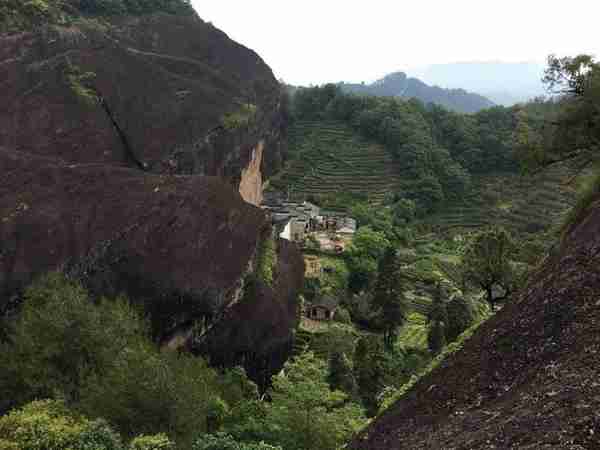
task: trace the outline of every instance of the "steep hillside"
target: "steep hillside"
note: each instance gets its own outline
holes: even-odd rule
[[[467,85],[461,86],[463,89],[446,89],[435,86],[430,86],[416,78],[409,78],[404,72],[397,72],[388,75],[381,79],[371,84],[366,85],[362,84],[352,84],[342,83],[341,86],[344,91],[349,92],[379,96],[399,97],[410,98],[416,98],[420,100],[424,103],[434,103],[454,111],[466,113],[472,113],[493,106],[494,103],[481,95],[466,91]]]
[[[2,180],[0,186],[0,271],[1,313],[10,313],[18,303],[23,287],[47,270],[64,270],[82,281],[97,295],[126,292],[134,302],[142,303],[152,319],[156,336],[171,346],[185,345],[194,337],[191,330],[204,327],[203,339],[210,340],[212,330],[237,329],[246,318],[228,312],[243,296],[244,279],[253,271],[261,243],[271,233],[263,213],[252,205],[261,202],[263,178],[275,172],[285,153],[286,116],[280,100],[280,86],[267,65],[254,52],[230,40],[224,33],[201,20],[184,0],[140,1],[40,2],[10,2],[2,6],[0,45],[0,139]],[[259,365],[274,370],[282,363],[291,339],[296,306],[296,293],[302,281],[303,262],[297,250],[286,248],[278,259],[273,286],[265,285],[256,291],[261,308],[271,314],[254,318],[251,331],[265,338],[275,326],[278,334],[255,342],[253,356],[275,363]],[[251,373],[258,373],[258,364],[231,341],[230,347],[218,349],[238,356],[232,363],[246,362]]]
[[[354,440],[350,449],[465,449],[514,448],[592,449],[600,447],[600,426],[598,386],[598,368],[600,364],[600,305],[598,301],[600,240],[597,232],[600,219],[600,200],[596,199],[567,232],[558,254],[544,263],[514,300],[478,329],[462,348],[420,381]]]
[[[342,194],[368,199],[375,202],[381,202],[386,193],[396,191],[401,181],[402,168],[382,146],[363,138],[343,122],[330,120],[321,122],[300,121],[290,126],[289,159],[284,170],[271,180],[270,187],[301,197],[311,196],[325,200],[333,194]]]
[[[467,231],[489,225],[498,224],[519,233],[535,233],[546,230],[561,221],[563,216],[575,204],[576,192],[573,186],[565,183],[572,170],[563,166],[557,166],[535,176],[504,173],[474,176],[472,190],[461,200],[443,204],[438,211],[425,217],[420,223],[438,232],[454,232]]]
[[[3,35],[0,39],[0,51],[3,106],[0,112],[0,145],[45,156],[57,157],[74,162],[94,162],[133,167],[147,172],[214,175],[229,179],[236,187],[241,184],[242,170],[254,163],[262,170],[250,172],[254,177],[272,173],[282,158],[284,125],[280,107],[280,87],[268,66],[253,52],[230,40],[225,34],[193,15],[160,14],[116,17],[109,20],[85,19],[74,20],[67,26],[47,26],[31,31]]]

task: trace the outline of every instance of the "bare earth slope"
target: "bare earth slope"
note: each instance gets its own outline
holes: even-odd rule
[[[545,263],[515,300],[479,329],[460,351],[451,356],[376,420],[350,445],[353,449],[600,449],[600,233],[600,201],[596,201],[582,220],[572,227],[557,255]]]

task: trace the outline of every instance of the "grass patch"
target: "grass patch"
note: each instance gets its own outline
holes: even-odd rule
[[[409,380],[393,393],[385,398],[382,403],[379,411],[379,415],[391,406],[398,401],[414,387],[418,381],[431,372],[437,367],[449,356],[461,349],[466,341],[471,337],[483,322],[483,320],[476,323],[468,329],[463,332],[456,341],[448,345],[422,369],[413,375]]]
[[[84,105],[91,107],[98,103],[98,97],[95,89],[89,85],[91,80],[93,80],[97,75],[93,72],[84,72],[77,66],[71,64],[68,60],[67,65],[64,71],[65,78],[70,89]]]
[[[600,169],[596,169],[593,175],[588,176],[581,184],[577,201],[574,207],[566,215],[561,228],[562,236],[564,237],[570,229],[581,221],[594,201],[600,198]]]
[[[258,278],[269,286],[273,286],[275,268],[277,263],[277,255],[275,239],[270,235],[268,238],[261,240],[258,251],[257,264],[257,270],[256,270]]]
[[[225,129],[231,131],[247,127],[252,124],[256,116],[257,112],[257,105],[247,103],[242,105],[237,111],[231,112],[226,114],[222,117],[221,121]]]

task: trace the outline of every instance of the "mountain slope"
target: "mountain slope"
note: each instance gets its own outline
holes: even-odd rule
[[[600,447],[600,402],[598,378],[600,363],[600,303],[597,298],[600,287],[600,239],[597,232],[600,221],[600,199],[596,200],[569,230],[557,254],[545,262],[515,299],[479,328],[463,347],[420,381],[376,420],[350,445],[352,449],[484,449],[490,448],[549,449],[591,449]]]
[[[401,180],[401,167],[383,147],[361,137],[352,128],[340,121],[299,121],[290,126],[290,158],[285,169],[271,180],[270,186],[298,197],[326,197],[333,193],[345,193],[381,202],[386,193],[396,191]]]
[[[368,85],[360,84],[350,84],[342,83],[341,86],[344,91],[370,95],[412,98],[416,98],[425,103],[434,103],[458,112],[471,113],[493,106],[493,102],[482,96],[462,89],[444,89],[437,86],[430,86],[416,78],[409,78],[405,73],[399,72],[387,75],[382,79]]]

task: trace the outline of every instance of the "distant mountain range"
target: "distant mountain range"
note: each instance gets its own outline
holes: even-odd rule
[[[455,111],[467,113],[473,113],[489,107],[494,106],[494,102],[481,95],[458,88],[447,89],[436,86],[431,86],[416,78],[408,77],[404,72],[396,72],[390,74],[379,80],[371,84],[364,84],[340,83],[341,88],[346,92],[351,92],[369,95],[411,98],[416,98],[426,103],[434,103]]]
[[[545,68],[543,64],[532,62],[515,63],[497,62],[465,62],[457,63],[432,65],[420,69],[414,70],[411,74],[427,83],[440,86],[444,88],[465,88],[482,95],[501,105],[510,106],[516,103],[523,102],[546,93],[541,80]]]

